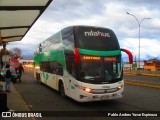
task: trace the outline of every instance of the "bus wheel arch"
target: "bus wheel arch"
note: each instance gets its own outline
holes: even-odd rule
[[[59,92],[59,94],[63,97],[67,96],[65,94],[64,84],[62,80],[59,80],[58,88]]]

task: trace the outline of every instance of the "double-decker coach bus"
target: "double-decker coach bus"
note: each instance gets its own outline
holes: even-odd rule
[[[35,63],[34,75],[37,80],[58,91],[63,97],[67,96],[79,102],[98,101],[119,98],[123,97],[124,87],[123,73],[122,62],[121,51],[125,51],[130,57],[130,62],[132,62],[132,57],[131,52],[125,49],[120,49],[119,43],[116,36],[113,31],[107,28],[96,27],[90,26],[71,26],[66,28],[65,28],[55,34],[43,42],[39,44],[38,48],[35,51],[34,63]]]

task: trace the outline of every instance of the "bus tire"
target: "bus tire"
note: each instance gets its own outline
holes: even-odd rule
[[[62,81],[60,81],[59,84],[59,94],[63,97],[67,96],[65,94],[64,85]]]

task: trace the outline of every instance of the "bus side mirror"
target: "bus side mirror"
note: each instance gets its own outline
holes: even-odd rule
[[[125,52],[125,54],[126,52],[129,58],[129,63],[132,64],[133,62],[133,56],[131,52],[129,50],[121,48],[121,51]]]

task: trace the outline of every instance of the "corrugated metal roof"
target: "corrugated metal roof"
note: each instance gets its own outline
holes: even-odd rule
[[[20,41],[26,34],[30,29],[32,26],[44,11],[52,1],[53,0],[0,0],[0,45],[2,45],[2,43],[17,41]]]

